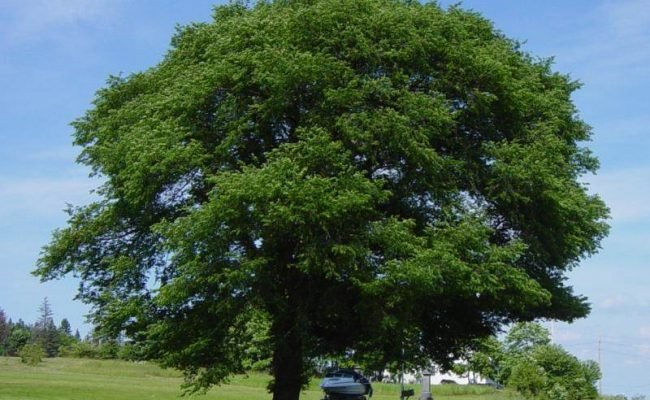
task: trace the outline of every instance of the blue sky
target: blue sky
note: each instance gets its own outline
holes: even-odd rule
[[[46,244],[53,229],[64,225],[66,219],[62,211],[66,203],[83,204],[91,198],[89,191],[98,183],[88,178],[88,171],[74,163],[78,149],[72,148],[70,122],[84,113],[97,89],[101,88],[109,74],[136,72],[155,65],[166,51],[175,24],[209,20],[213,1],[123,0],[0,0],[0,242],[0,305],[10,317],[33,322],[37,317],[39,303],[47,295],[57,319],[68,318],[74,327],[86,332],[82,323],[87,307],[73,300],[77,284],[73,279],[41,284],[30,275],[42,245]],[[590,147],[602,161],[598,176],[584,176],[592,191],[601,195],[612,209],[612,229],[599,254],[583,262],[570,276],[570,282],[578,292],[589,296],[593,309],[590,317],[572,324],[554,324],[554,339],[581,358],[597,359],[598,339],[602,341],[603,390],[607,393],[650,393],[650,276],[645,267],[650,255],[650,115],[650,1],[644,0],[465,0],[463,6],[481,12],[509,37],[525,41],[525,49],[540,57],[555,56],[555,68],[585,83],[574,99],[583,118],[593,127],[594,135]],[[443,5],[457,2],[444,0]]]

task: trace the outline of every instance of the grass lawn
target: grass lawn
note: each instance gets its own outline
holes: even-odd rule
[[[159,400],[180,398],[182,378],[178,372],[171,370],[164,370],[151,363],[134,363],[111,360],[66,359],[59,358],[46,360],[37,366],[31,367],[21,363],[19,359],[0,357],[0,400],[139,400],[154,399]],[[214,388],[205,395],[196,395],[188,398],[211,400],[271,400],[271,395],[266,392],[265,387],[269,379],[268,375],[260,374],[252,374],[248,376],[235,376],[229,384]],[[490,388],[475,386],[446,385],[433,388],[433,395],[436,400],[493,400],[502,399],[521,400],[517,395],[507,391],[497,391]],[[399,400],[399,385],[373,384],[374,391],[373,400]],[[323,394],[318,387],[318,379],[313,379],[309,388],[301,396],[301,400],[320,400]],[[417,400],[418,388],[416,388],[416,396],[410,400]]]

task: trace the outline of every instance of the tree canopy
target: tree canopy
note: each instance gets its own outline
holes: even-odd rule
[[[414,363],[436,362],[446,365],[476,338],[495,332],[504,323],[541,317],[570,321],[588,314],[588,303],[566,284],[565,272],[596,251],[606,231],[607,208],[598,197],[589,193],[579,177],[597,169],[597,161],[584,146],[591,129],[580,119],[570,97],[580,84],[553,70],[551,61],[532,57],[475,12],[404,0],[264,0],[251,7],[236,3],[215,8],[213,22],[180,27],[164,60],[144,72],[110,78],[85,115],[74,122],[74,143],[82,148],[79,161],[105,180],[94,203],[69,209],[68,226],[55,232],[34,273],[46,280],[72,274],[82,278],[78,298],[94,305],[93,320],[108,332],[122,332],[148,345],[150,356],[186,372],[189,383],[204,388],[240,370],[252,335],[243,335],[250,320],[266,320],[270,349],[274,399],[297,399],[312,357],[346,353],[375,366],[397,360],[404,351]]]
[[[530,352],[535,347],[547,345],[551,343],[551,337],[548,329],[537,323],[520,323],[514,325],[509,331],[504,341],[505,352],[506,351],[513,354]]]

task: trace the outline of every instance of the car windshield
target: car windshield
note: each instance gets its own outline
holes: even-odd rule
[[[342,371],[339,371],[335,372],[328,373],[324,376],[327,378],[355,378],[354,373]]]

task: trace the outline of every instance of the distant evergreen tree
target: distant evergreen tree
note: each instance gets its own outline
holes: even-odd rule
[[[10,333],[10,327],[3,309],[0,308],[0,355],[5,355],[6,353],[7,340],[8,340]]]
[[[82,340],[81,337],[79,330],[77,329],[75,332],[74,339],[75,337],[76,341],[80,342]]]
[[[47,297],[45,297],[40,307],[39,306],[40,317],[36,324],[38,328],[44,329],[51,323],[53,323],[53,312],[50,305]]]
[[[59,339],[59,332],[53,320],[53,312],[46,296],[39,308],[40,313],[40,317],[33,329],[33,338],[34,342],[40,344],[45,352],[46,357],[55,357],[58,355]]]
[[[59,349],[66,347],[71,345],[77,341],[73,335],[72,336],[72,331],[71,326],[68,320],[64,318],[61,323],[58,329],[59,341]]]
[[[69,322],[65,317],[61,322],[59,329],[60,332],[66,335],[71,336],[72,336],[71,326]]]

